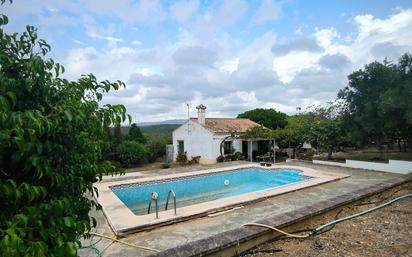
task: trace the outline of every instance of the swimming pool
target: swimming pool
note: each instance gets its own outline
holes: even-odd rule
[[[177,172],[179,168],[168,170],[162,174],[156,174],[135,178],[126,178],[122,180],[103,181],[93,184],[99,193],[96,198],[101,206],[109,225],[116,235],[120,236],[140,231],[148,230],[158,227],[210,215],[223,215],[227,212],[235,211],[244,206],[250,205],[279,195],[330,182],[347,177],[349,175],[315,170],[308,167],[280,165],[273,167],[262,167],[258,164],[252,163],[243,164],[186,172]],[[157,217],[154,207],[150,214],[146,214],[150,195],[155,191],[159,194],[159,212]],[[170,188],[176,192],[177,200],[177,211],[175,214],[172,203],[166,212],[164,208],[164,202]]]
[[[307,180],[311,179],[312,177],[302,175],[301,170],[289,169],[264,169],[257,167],[251,167],[234,170],[191,176],[161,180],[114,186],[110,188],[116,196],[136,215],[143,215],[147,214],[148,205],[152,192],[156,192],[158,196],[159,211],[164,210],[169,190],[173,190],[176,194],[177,206],[178,208],[219,199],[235,196],[277,187]],[[174,208],[170,204],[168,209]]]

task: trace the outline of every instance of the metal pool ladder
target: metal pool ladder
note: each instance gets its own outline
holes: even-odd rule
[[[167,198],[167,201],[165,206],[165,210],[167,210],[169,202],[169,199],[171,194],[173,195],[174,205],[174,214],[177,215],[176,206],[176,195],[174,191],[173,190],[169,190]]]
[[[151,206],[152,202],[155,201],[156,218],[156,219],[160,218],[158,216],[158,193],[156,192],[152,192],[150,198],[148,208],[147,214],[150,214]]]

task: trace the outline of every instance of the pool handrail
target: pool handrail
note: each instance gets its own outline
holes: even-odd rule
[[[169,202],[169,199],[171,194],[173,195],[174,203],[174,214],[177,215],[176,204],[176,196],[175,192],[171,189],[172,190],[169,190],[166,203],[165,208],[165,210],[167,210]]]
[[[147,214],[151,214],[150,213],[152,201],[155,201],[156,217],[157,220],[159,218],[158,213],[158,193],[156,192],[152,192],[150,198],[148,208]]]

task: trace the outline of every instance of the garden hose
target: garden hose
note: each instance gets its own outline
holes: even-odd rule
[[[136,245],[134,244],[119,240],[115,238],[111,237],[101,234],[93,232],[90,232],[89,234],[97,236],[103,238],[111,240],[125,245],[132,247],[149,251],[157,252],[161,252],[159,250],[147,247],[141,246]]]
[[[313,235],[319,234],[326,228],[335,225],[344,221],[350,220],[364,215],[374,211],[381,208],[388,206],[393,203],[403,199],[410,198],[412,198],[412,194],[406,194],[393,199],[380,205],[378,205],[374,207],[369,209],[349,216],[334,220],[318,227],[305,234],[293,234],[265,224],[255,223],[248,223],[243,225],[246,226],[256,226],[268,228],[272,230],[276,231],[289,237],[296,238],[307,238]]]
[[[99,240],[89,245],[79,247],[82,249],[86,249],[88,248],[94,250],[96,254],[98,257],[102,257],[102,253],[96,246],[96,244],[100,242],[103,239],[99,239]]]
[[[315,229],[314,229],[313,233],[318,233],[324,229],[324,228],[340,223],[344,221],[350,220],[364,215],[374,211],[381,208],[388,206],[393,203],[403,199],[410,198],[412,198],[412,194],[406,194],[393,199],[380,205],[378,205],[374,207],[356,214],[351,215],[346,217],[341,218],[325,224]]]
[[[312,233],[308,233],[300,235],[296,234],[292,234],[274,227],[268,225],[257,223],[246,223],[248,224],[244,224],[244,226],[256,226],[268,228],[272,230],[276,231],[287,236],[295,238],[305,238],[309,237]]]

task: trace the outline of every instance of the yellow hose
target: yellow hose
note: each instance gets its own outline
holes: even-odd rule
[[[115,238],[110,237],[102,234],[100,234],[93,232],[89,232],[89,234],[93,235],[107,239],[123,244],[129,246],[133,247],[150,251],[156,252],[160,252],[159,250],[147,247],[135,245],[135,244],[130,243],[119,240]]]
[[[244,226],[256,226],[268,228],[272,230],[276,231],[290,237],[297,238],[306,238],[310,236],[312,234],[308,233],[302,235],[292,234],[289,233],[274,227],[268,225],[257,223],[246,223],[248,224],[244,224]]]

